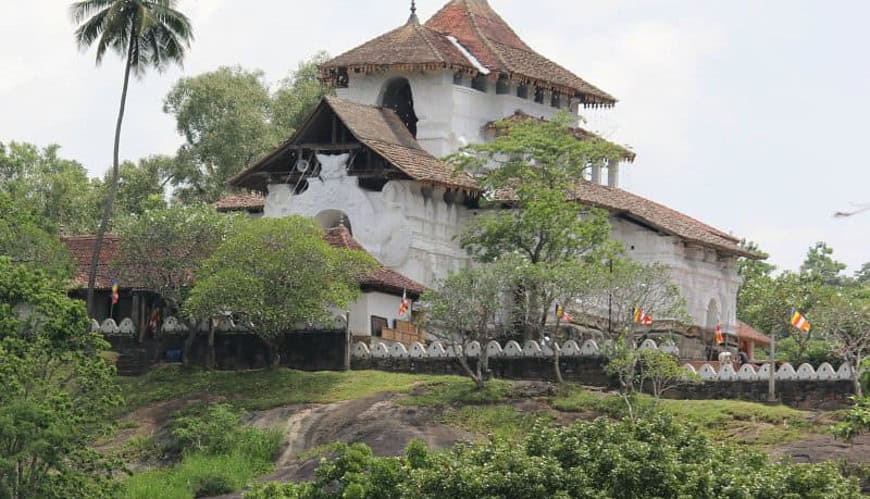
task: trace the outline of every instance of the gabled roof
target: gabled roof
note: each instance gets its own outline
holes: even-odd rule
[[[257,174],[267,172],[273,162],[295,150],[315,117],[325,110],[334,114],[349,131],[357,141],[370,149],[409,178],[424,183],[459,189],[477,190],[476,182],[470,177],[464,174],[454,175],[454,167],[438,159],[423,149],[393,110],[360,104],[334,97],[325,97],[319,104],[302,127],[284,144],[262,159],[230,180],[231,185],[258,190],[264,190],[263,182],[256,179]]]
[[[256,193],[250,193],[246,194],[233,194],[226,196],[215,203],[215,209],[220,212],[229,212],[244,211],[258,213],[262,212],[265,207],[265,198],[262,194]]]
[[[120,287],[125,289],[142,287],[138,283],[125,280],[111,264],[120,252],[120,240],[116,235],[105,234],[97,268],[96,290],[111,290],[113,280],[118,278]],[[73,289],[83,289],[87,287],[90,267],[96,236],[92,235],[70,236],[60,238],[62,242],[66,247],[69,254],[75,265],[75,273],[72,284]]]
[[[327,62],[320,67],[324,80],[335,82],[340,79],[342,71],[367,73],[388,70],[406,71],[448,69],[476,74],[484,74],[494,78],[504,75],[518,83],[531,84],[580,99],[587,106],[612,106],[617,102],[614,97],[584,80],[565,68],[532,50],[491,7],[486,0],[452,0],[423,25],[419,24],[414,15],[404,26],[378,37]]]
[[[425,286],[379,264],[379,268],[373,272],[359,277],[361,287],[365,290],[380,291],[400,296],[407,291],[408,297],[417,298],[427,290]],[[342,225],[326,231],[325,239],[331,246],[356,251],[365,251],[361,244],[354,239],[347,228]]]

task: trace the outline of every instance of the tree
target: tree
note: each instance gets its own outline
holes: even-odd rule
[[[818,327],[833,339],[843,360],[850,363],[852,367],[852,380],[856,397],[863,397],[863,392],[860,380],[860,371],[870,351],[870,286],[865,286],[861,288],[845,290],[830,297],[822,308]]]
[[[861,268],[861,269],[855,272],[855,279],[858,284],[865,284],[870,283],[870,262],[866,262]]]
[[[93,441],[110,427],[112,411],[120,404],[120,392],[114,381],[114,370],[99,354],[110,347],[98,334],[90,332],[89,319],[82,304],[67,297],[63,289],[40,272],[12,263],[8,258],[0,258],[0,377],[3,381],[0,385],[0,497],[25,498],[116,497],[117,485],[112,475],[118,468],[117,464],[89,448]]]
[[[456,353],[455,357],[464,371],[474,382],[478,389],[483,389],[488,373],[487,345],[490,341],[503,339],[511,328],[505,317],[511,317],[505,306],[516,284],[517,266],[524,265],[515,258],[507,257],[489,265],[464,269],[449,276],[421,297],[420,301],[427,305],[424,324],[428,334],[440,340]],[[481,345],[481,351],[476,361],[470,356],[467,346],[475,340]]]
[[[141,159],[138,163],[128,162],[122,163],[120,167],[120,178],[115,210],[119,216],[139,215],[147,211],[159,209],[165,207],[164,190],[166,182],[164,178],[165,173],[172,163],[174,165],[174,159],[169,157],[156,155]],[[111,185],[111,174],[107,173],[103,186],[107,190]]]
[[[270,348],[273,367],[280,362],[277,340],[283,333],[316,324],[329,324],[334,317],[331,307],[343,309],[358,296],[360,290],[357,277],[375,269],[375,262],[368,254],[332,247],[325,242],[322,229],[314,220],[294,216],[280,219],[257,219],[241,224],[228,239],[219,246],[213,255],[204,261],[196,275],[196,283],[184,307],[187,316],[198,318],[220,317],[230,313],[240,318],[252,332],[261,338]]]
[[[88,280],[87,299],[88,312],[93,314],[95,281],[103,240],[111,219],[120,181],[120,139],[131,73],[142,76],[149,67],[161,70],[171,63],[181,63],[193,37],[191,24],[186,16],[174,8],[178,0],[82,0],[72,4],[71,11],[74,22],[79,26],[74,34],[79,47],[84,49],[96,44],[96,64],[101,63],[107,51],[112,50],[125,59],[124,78],[114,140],[112,179],[97,232]]]
[[[807,256],[800,269],[801,275],[808,279],[822,283],[822,284],[834,286],[843,284],[843,280],[842,271],[846,269],[847,265],[832,259],[833,249],[823,242],[818,242],[809,249]]]
[[[164,111],[175,116],[178,132],[187,140],[179,152],[171,182],[176,188],[176,195],[185,202],[198,201],[211,203],[221,198],[228,191],[227,181],[251,162],[267,152],[283,139],[269,122],[272,102],[270,93],[261,71],[247,71],[239,67],[221,67],[215,71],[179,80],[164,100]]]
[[[88,177],[86,169],[80,164],[74,161],[64,159],[59,156],[60,147],[56,145],[40,148],[32,144],[12,142],[7,145],[0,143],[0,191],[7,192],[19,207],[24,208],[35,216],[44,230],[53,234],[58,233],[68,235],[87,233],[94,229],[98,208],[95,186]]]
[[[51,223],[26,208],[27,203],[13,200],[12,195],[6,192],[0,191],[0,257],[9,257],[12,262],[25,265],[31,269],[40,269],[57,282],[63,282],[72,277],[73,266],[66,249],[55,235],[44,228]]]
[[[294,72],[279,83],[279,87],[273,96],[273,101],[271,109],[271,123],[275,127],[280,138],[285,139],[294,133],[301,125],[323,96],[335,93],[332,89],[321,82],[319,76],[319,66],[329,60],[331,56],[322,50],[307,60],[300,62]]]
[[[114,263],[125,278],[138,282],[159,294],[168,310],[180,311],[193,285],[192,279],[205,259],[211,256],[217,248],[230,234],[237,220],[234,216],[224,215],[205,205],[195,205],[186,207],[176,206],[150,211],[127,219],[118,230],[122,247]],[[189,333],[183,354],[183,363],[189,366],[190,359],[189,354],[199,328],[199,322],[207,317],[193,317],[188,327]],[[214,367],[214,332],[210,330],[208,363],[209,367]]]
[[[640,375],[640,381],[639,386],[643,389],[644,385],[648,384],[655,399],[659,400],[665,393],[680,386],[700,382],[700,376],[689,373],[679,365],[674,355],[655,349],[638,350],[638,360]]]

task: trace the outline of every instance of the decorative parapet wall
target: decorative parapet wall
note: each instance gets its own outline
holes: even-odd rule
[[[417,360],[453,359],[464,350],[468,358],[476,359],[480,356],[482,345],[476,341],[469,343],[464,347],[443,344],[437,340],[426,346],[420,343],[414,343],[407,347],[400,343],[391,343],[377,342],[370,346],[363,343],[355,343],[352,350],[353,358],[358,361],[371,360],[400,360],[404,359]],[[558,349],[561,359],[582,358],[597,358],[604,357],[602,349],[606,350],[611,344],[605,343],[600,346],[595,340],[588,340],[580,344],[572,339],[560,345],[527,341],[522,347],[517,341],[509,341],[503,345],[495,341],[490,342],[485,346],[488,359],[552,359]],[[717,369],[711,364],[704,364],[697,370],[689,363],[683,366],[688,373],[696,374],[706,383],[767,381],[770,376],[770,364],[765,364],[759,368],[747,363],[737,370],[730,364],[726,364]],[[776,381],[847,381],[852,379],[852,369],[849,363],[845,363],[835,370],[829,363],[823,363],[817,369],[808,364],[802,364],[796,370],[790,363],[784,363],[776,370],[775,377]],[[678,356],[679,350],[673,343],[668,341],[659,346],[652,339],[647,339],[637,348],[658,350]]]
[[[138,329],[131,318],[125,318],[118,324],[114,319],[110,318],[100,323],[93,318],[91,322],[91,330],[94,332],[99,332],[107,336],[136,336],[138,333]],[[189,325],[185,322],[173,316],[165,318],[160,329],[162,333],[171,335],[176,334],[187,334],[190,330]],[[230,319],[223,319],[217,324],[216,331],[222,333],[245,333],[249,330],[242,325],[237,324]],[[208,332],[208,321],[202,321],[197,326],[199,332]]]

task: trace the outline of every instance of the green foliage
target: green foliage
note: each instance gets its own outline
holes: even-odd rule
[[[317,480],[309,484],[259,485],[245,497],[254,499],[361,498],[563,498],[717,497],[728,498],[858,498],[860,494],[857,484],[842,477],[834,465],[798,465],[771,463],[764,454],[711,443],[698,432],[660,416],[635,422],[611,422],[602,418],[592,423],[579,422],[567,427],[538,426],[521,442],[497,438],[474,444],[460,445],[442,453],[427,453],[418,445],[410,447],[403,458],[376,458],[363,446],[343,447],[335,459],[324,463],[317,472]]]
[[[170,157],[155,155],[142,159],[137,163],[125,162],[120,165],[120,177],[118,195],[115,207],[119,216],[134,215],[140,215],[150,210],[162,209],[166,206],[163,189],[164,185],[164,176],[174,160]],[[99,190],[100,198],[104,198],[108,193],[106,192],[111,183],[111,173],[108,171]]]
[[[40,148],[32,144],[11,142],[7,146],[0,142],[0,192],[6,194],[18,212],[29,214],[37,227],[49,233],[71,235],[89,232],[94,229],[99,207],[97,194],[85,168],[80,163],[59,157],[60,147],[56,145]],[[6,218],[7,209],[0,209],[0,217]]]
[[[512,383],[502,380],[489,380],[480,387],[468,380],[452,377],[440,377],[427,382],[425,390],[401,401],[400,403],[413,406],[436,407],[455,405],[481,405],[501,402],[506,400],[512,396]]]
[[[800,269],[800,273],[808,279],[814,281],[827,285],[837,285],[843,282],[842,272],[847,268],[847,265],[833,259],[833,249],[823,242],[818,242],[809,249],[807,256]]]
[[[209,206],[203,205],[175,206],[146,211],[142,214],[124,219],[117,230],[121,240],[121,249],[115,263],[123,279],[140,282],[146,287],[156,292],[173,307],[180,307],[191,288],[191,277],[199,268],[200,263],[212,254],[215,250],[229,235],[236,221],[235,217],[219,213]]]
[[[830,297],[824,304],[823,309],[819,314],[820,319],[819,326],[834,342],[841,357],[853,366],[863,366],[870,355],[870,285],[859,286],[844,289]],[[858,369],[853,369],[852,379],[856,396],[863,397],[863,389],[859,378]]]
[[[280,82],[276,91],[272,93],[261,71],[251,71],[238,67],[222,67],[214,71],[179,80],[164,100],[164,111],[174,116],[178,132],[186,139],[173,164],[169,165],[166,178],[175,188],[175,195],[184,202],[215,202],[229,191],[228,180],[258,158],[264,155],[292,134],[328,89],[322,85],[317,77],[317,65],[329,58],[325,53],[318,53],[309,60],[301,62],[295,72]]]
[[[331,247],[323,238],[323,231],[314,220],[296,216],[280,219],[259,219],[240,224],[234,231],[201,266],[193,291],[184,308],[190,317],[217,317],[229,311],[244,319],[255,333],[272,346],[273,364],[278,361],[274,341],[281,334],[311,324],[330,324],[333,318],[329,307],[345,307],[359,295],[360,290],[357,277],[374,269],[376,263],[368,254]]]
[[[822,362],[827,362],[836,368],[842,362],[835,353],[835,345],[830,341],[826,339],[819,339],[809,340],[802,345],[794,338],[801,333],[792,330],[793,335],[777,340],[776,347],[776,355],[778,360],[787,361],[797,366],[803,363],[808,363],[817,368]]]
[[[109,417],[120,402],[118,389],[113,380],[115,371],[98,354],[109,347],[99,335],[90,333],[89,322],[82,304],[68,298],[62,289],[42,274],[14,264],[5,258],[0,258],[0,377],[3,381],[0,385],[0,497],[65,498],[87,493],[89,497],[111,497],[114,487],[110,477],[119,464],[87,448],[92,441],[110,429]]]
[[[667,391],[682,385],[701,382],[701,378],[696,374],[687,373],[672,355],[663,351],[650,349],[650,350],[638,350],[638,364],[640,375],[640,386],[642,390],[648,384],[653,396],[658,399]]]
[[[854,397],[853,400],[855,404],[846,414],[844,420],[833,426],[832,432],[835,437],[843,440],[849,442],[859,435],[870,431],[870,398],[865,397],[863,398]]]
[[[63,282],[72,277],[73,267],[66,249],[57,237],[45,228],[49,223],[28,209],[25,204],[14,200],[9,193],[0,191],[0,257],[9,257],[13,263],[24,265],[31,269],[43,271],[55,281]]]
[[[522,412],[509,405],[496,405],[492,406],[471,406],[449,409],[444,412],[442,419],[443,423],[474,433],[503,439],[520,441],[530,432],[539,421],[552,421],[552,416],[544,411]]]

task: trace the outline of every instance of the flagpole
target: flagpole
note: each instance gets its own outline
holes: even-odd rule
[[[770,361],[769,359],[770,369],[768,387],[768,401],[772,403],[776,402],[775,387],[775,370],[776,372],[775,349],[776,337],[774,332],[771,336]]]

